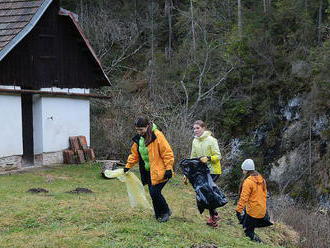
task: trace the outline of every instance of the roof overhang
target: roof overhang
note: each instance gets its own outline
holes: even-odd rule
[[[14,49],[17,44],[28,34],[31,32],[31,31],[36,25],[47,9],[54,0],[44,0],[43,2],[29,22],[8,44],[6,44],[4,48],[0,50],[0,62],[5,58],[10,51]],[[77,15],[72,12],[69,11],[62,8],[61,7],[58,14],[70,18],[79,33],[83,39],[85,44],[95,60],[97,64],[101,70],[107,82],[111,85],[110,81],[103,69],[101,63],[92,47],[89,42],[88,40],[83,33],[78,23],[77,16]]]
[[[53,0],[45,0],[38,9],[37,11],[30,21],[14,38],[1,50],[0,51],[0,61],[2,61],[2,60],[23,38],[32,30],[43,15]]]
[[[111,97],[110,96],[82,93],[61,92],[49,91],[34,90],[16,89],[4,89],[0,88],[0,95],[16,95],[27,94],[40,95],[52,97],[68,97],[75,98],[73,97],[84,98],[92,98],[107,99],[111,99]]]
[[[103,69],[100,61],[91,45],[89,41],[84,34],[79,24],[78,23],[78,15],[72,12],[62,8],[60,8],[59,13],[59,15],[66,16],[70,19],[76,28],[80,35],[83,39],[85,44],[88,48],[98,65],[102,71],[103,74],[107,81],[111,84],[109,79]]]

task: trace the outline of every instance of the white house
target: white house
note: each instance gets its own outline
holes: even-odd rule
[[[89,98],[95,96],[90,94],[90,89],[105,86],[110,86],[109,80],[104,72],[98,59],[78,25],[77,16],[71,12],[60,8],[58,0],[37,0],[25,1],[11,0],[0,4],[0,170],[18,169],[26,166],[45,165],[63,162],[62,150],[69,148],[69,136],[84,135],[90,142],[90,107]]]

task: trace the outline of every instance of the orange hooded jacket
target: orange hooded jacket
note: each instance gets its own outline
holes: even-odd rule
[[[150,166],[150,173],[152,186],[166,181],[167,180],[163,178],[166,170],[172,170],[173,173],[174,156],[173,152],[170,146],[163,133],[158,130],[153,130],[156,137],[154,141],[147,146]],[[131,148],[131,153],[127,159],[127,163],[125,167],[131,168],[139,162],[140,158],[138,150],[138,145],[135,141]]]
[[[266,211],[266,198],[267,192],[266,183],[263,177],[259,174],[257,175],[252,175],[245,179],[243,183],[239,201],[237,205],[236,212],[242,213],[243,209],[246,208],[246,213],[252,217],[257,218],[261,218],[265,217]]]

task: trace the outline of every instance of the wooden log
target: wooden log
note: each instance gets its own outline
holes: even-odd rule
[[[70,136],[69,139],[70,146],[71,150],[73,150],[75,152],[80,149],[78,138],[77,136]]]
[[[63,160],[64,164],[75,164],[76,162],[75,155],[73,150],[64,150],[63,153]]]
[[[78,136],[79,146],[80,144],[80,149],[87,149],[88,148],[87,143],[86,137],[84,136]]]
[[[88,149],[83,149],[85,157],[86,160],[89,161],[95,161],[96,157],[95,156],[94,150],[90,148],[86,148]]]
[[[86,160],[85,159],[83,150],[77,150],[76,152],[77,158],[77,162],[80,163],[84,163]]]

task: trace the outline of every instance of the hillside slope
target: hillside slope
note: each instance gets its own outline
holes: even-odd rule
[[[257,231],[266,244],[257,244],[250,241],[246,238],[234,215],[234,207],[232,201],[221,209],[221,224],[219,228],[213,229],[205,225],[206,215],[199,215],[195,205],[194,192],[190,186],[184,186],[178,177],[171,181],[164,189],[164,193],[173,212],[173,216],[169,222],[160,224],[154,219],[151,211],[133,209],[129,207],[125,184],[117,180],[106,180],[100,177],[100,170],[97,164],[78,166],[62,166],[45,170],[36,170],[21,174],[2,175],[0,187],[1,196],[0,209],[1,216],[0,229],[0,241],[1,247],[53,247],[70,248],[77,247],[81,248],[94,247],[252,247],[294,247],[292,243],[295,235],[288,227],[277,223],[272,227]],[[67,193],[78,187],[88,188],[95,193],[89,194],[73,194]],[[42,193],[34,194],[25,192],[31,188],[41,188],[49,190],[49,193]]]

